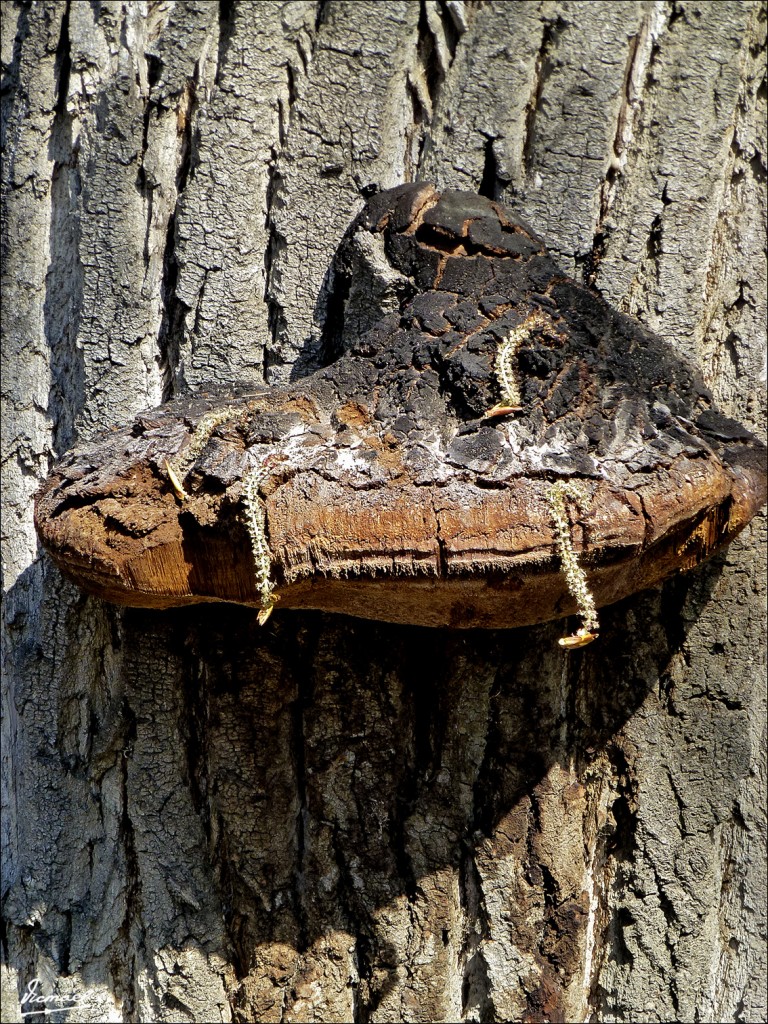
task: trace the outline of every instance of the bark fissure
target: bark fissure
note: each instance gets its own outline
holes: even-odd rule
[[[218,26],[219,30],[217,48],[216,72],[213,80],[218,87],[221,83],[221,74],[228,61],[229,54],[236,28],[237,0],[218,0]]]
[[[179,103],[178,120],[178,142],[175,177],[176,197],[174,207],[168,217],[161,262],[160,299],[161,317],[157,333],[158,360],[161,375],[163,400],[168,401],[184,391],[185,383],[180,364],[180,360],[186,326],[186,317],[189,311],[177,294],[179,271],[176,251],[176,229],[179,212],[184,201],[187,182],[193,174],[196,159],[193,135],[193,121],[197,103],[197,79],[200,67],[195,65],[195,79],[188,79]],[[153,189],[148,188],[147,238],[151,229]],[[147,118],[153,106],[150,101],[147,106]]]
[[[128,969],[126,973],[120,972],[120,982],[125,985],[123,1009],[125,1021],[136,1017],[140,997],[138,991],[138,959],[144,954],[145,931],[142,921],[142,891],[140,867],[134,828],[130,811],[132,801],[129,759],[131,748],[137,737],[137,718],[130,706],[125,704],[123,710],[125,725],[126,749],[118,753],[121,809],[120,829],[125,858],[124,895],[124,914],[119,933],[121,945]]]
[[[178,279],[178,266],[175,255],[174,246],[176,223],[176,215],[172,214],[168,219],[163,260],[163,270],[161,284],[161,318],[157,336],[157,346],[159,354],[159,364],[162,380],[162,391],[163,401],[169,401],[184,391],[185,387],[183,375],[180,371],[181,340],[184,336],[187,315],[189,311],[176,294],[176,287]]]
[[[81,189],[78,147],[73,136],[73,119],[67,108],[71,66],[68,3],[63,15],[56,53],[56,69],[57,89],[50,135],[49,151],[53,162],[50,187],[50,264],[48,272],[48,292],[44,306],[47,342],[50,350],[51,386],[48,410],[52,423],[52,446],[55,452],[64,451],[74,443],[77,433],[77,421],[85,403],[85,368],[82,346],[77,343],[83,304],[83,268],[80,258],[79,216],[76,212]],[[55,297],[68,295],[68,305],[63,309]]]
[[[310,928],[311,916],[307,904],[311,899],[311,882],[307,882],[306,861],[307,847],[306,826],[309,813],[306,766],[306,742],[305,719],[311,698],[311,676],[303,673],[297,676],[297,694],[291,709],[292,732],[291,739],[292,760],[296,791],[295,833],[296,839],[296,855],[293,884],[296,913],[298,925],[297,934],[298,951],[303,952],[311,945]]]
[[[459,895],[464,916],[462,942],[459,953],[459,965],[462,972],[461,996],[462,1000],[461,1011],[464,1019],[493,1020],[495,1016],[489,965],[483,953],[483,943],[489,940],[490,933],[482,883],[476,864],[474,850],[468,846],[463,852],[459,872]]]
[[[264,299],[267,309],[268,325],[271,342],[265,349],[264,376],[268,379],[272,361],[279,362],[273,354],[287,327],[285,311],[273,282],[274,275],[280,272],[281,255],[286,251],[287,240],[274,216],[274,209],[282,205],[285,186],[282,164],[284,151],[288,143],[298,104],[301,98],[302,84],[297,70],[288,59],[285,65],[287,93],[287,103],[280,96],[278,108],[279,114],[277,139],[270,148],[271,157],[267,172],[265,223],[268,235],[267,243],[264,248]],[[322,29],[324,0],[317,4],[314,32],[309,39],[309,51],[305,47],[302,39],[299,35],[294,43],[301,69],[301,78],[306,78],[313,59],[315,48],[319,45]]]
[[[533,172],[536,150],[536,121],[546,82],[553,70],[550,60],[550,53],[567,27],[567,23],[561,16],[543,22],[540,40],[534,63],[526,108],[521,150],[524,173],[528,176]]]

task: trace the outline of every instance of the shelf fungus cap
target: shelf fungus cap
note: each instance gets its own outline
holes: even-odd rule
[[[740,532],[766,500],[766,449],[748,430],[716,409],[699,373],[664,341],[559,271],[533,230],[500,205],[470,193],[446,192],[422,184],[402,186],[371,198],[340,245],[333,271],[334,289],[324,339],[328,363],[289,386],[233,395],[175,400],[69,453],[55,467],[36,498],[36,524],[42,543],[57,565],[87,591],[122,604],[162,608],[204,601],[228,601],[259,607],[265,619],[277,599],[279,609],[312,608],[395,622],[466,627],[516,627],[573,614],[578,607],[565,578],[552,502],[553,487],[578,483],[580,499],[563,504],[568,537],[597,609],[699,564]]]

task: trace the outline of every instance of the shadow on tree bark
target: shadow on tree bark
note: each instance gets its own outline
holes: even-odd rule
[[[705,604],[720,572],[716,565],[696,574],[695,600],[690,583],[679,579],[603,610],[601,640],[582,652],[563,653],[555,644],[563,623],[506,631],[456,631],[389,625],[317,613],[277,613],[263,630],[251,610],[217,604],[159,614],[129,609],[124,618],[127,675],[148,679],[147,650],[179,658],[186,687],[178,734],[184,746],[185,780],[203,827],[209,862],[226,922],[225,960],[231,958],[244,988],[243,1012],[264,1012],[264,972],[277,983],[289,966],[262,961],[280,949],[288,964],[331,934],[355,936],[361,997],[370,1015],[392,989],[403,962],[380,925],[404,898],[417,906],[429,887],[424,884],[448,867],[461,878],[464,931],[484,934],[488,896],[478,879],[476,860],[513,844],[528,879],[523,887],[545,894],[538,927],[539,966],[551,985],[540,997],[542,1013],[555,1010],[559,992],[581,968],[589,909],[582,890],[570,892],[557,854],[546,847],[561,828],[563,852],[576,816],[580,830],[596,827],[581,785],[566,786],[554,821],[541,822],[542,809],[552,819],[548,778],[554,766],[581,779],[609,768],[618,783],[598,841],[605,859],[630,860],[634,849],[633,787],[618,735],[659,682],[681,640],[677,627],[685,604],[689,622]],[[163,715],[164,698],[153,708],[150,694],[125,694],[136,720]],[[438,903],[432,908],[447,943],[452,913]],[[520,923],[535,910],[518,888]],[[131,670],[131,651],[140,651],[141,666]]]

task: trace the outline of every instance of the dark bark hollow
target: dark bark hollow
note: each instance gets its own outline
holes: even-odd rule
[[[567,503],[568,526],[598,608],[702,562],[741,530],[766,500],[766,448],[742,426],[717,411],[699,373],[656,336],[559,271],[532,230],[499,205],[470,193],[445,192],[417,183],[373,197],[347,233],[332,269],[333,295],[325,335],[327,364],[287,387],[226,399],[205,397],[173,402],[69,454],[57,465],[37,497],[36,522],[41,541],[59,566],[87,590],[122,604],[160,608],[212,599],[262,605],[256,548],[268,543],[267,564],[283,608],[314,608],[403,623],[488,627],[528,625],[575,612],[557,549],[551,494],[557,481],[579,481],[584,500]],[[262,509],[263,527],[248,512],[248,479]],[[511,396],[499,364],[505,347]]]

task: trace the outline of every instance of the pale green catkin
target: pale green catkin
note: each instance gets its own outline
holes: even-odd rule
[[[548,317],[539,310],[533,310],[522,323],[510,331],[498,349],[495,362],[495,372],[504,404],[511,409],[518,409],[521,404],[521,397],[515,371],[515,362],[520,345],[529,338],[531,331],[537,327],[544,327],[551,322]]]
[[[580,564],[572,542],[570,528],[565,505],[565,498],[571,498],[583,509],[588,505],[589,498],[584,486],[577,481],[557,481],[548,489],[548,497],[556,530],[556,538],[563,571],[569,591],[576,600],[583,624],[577,635],[580,639],[593,638],[600,628],[593,596],[588,586],[586,574]],[[560,641],[563,646],[574,646],[573,638],[566,638]]]
[[[257,589],[260,598],[261,610],[258,617],[261,625],[267,620],[276,602],[275,587],[271,580],[271,554],[266,537],[266,520],[264,504],[259,495],[259,488],[267,477],[272,460],[268,455],[257,467],[244,476],[242,500],[245,512],[245,520],[253,555]],[[242,419],[252,411],[255,403],[250,403],[242,409],[228,407],[207,413],[198,422],[188,446],[166,463],[169,478],[174,489],[182,500],[186,500],[188,495],[183,486],[190,469],[205,447],[211,435],[217,426],[234,418]]]
[[[266,536],[266,523],[265,506],[259,494],[259,488],[268,477],[271,461],[269,456],[243,477],[243,500],[246,526],[250,540],[254,562],[257,590],[260,596],[261,610],[258,621],[263,624],[269,616],[276,602],[275,586],[271,579],[271,554]]]
[[[233,410],[230,406],[223,409],[206,413],[199,421],[192,436],[190,444],[167,463],[170,478],[176,489],[176,482],[183,487],[183,483],[191,467],[203,450],[215,428],[233,417]]]

